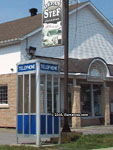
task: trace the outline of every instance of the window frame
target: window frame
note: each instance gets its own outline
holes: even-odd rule
[[[80,83],[80,86],[84,84],[87,84],[91,86],[91,92],[90,90],[91,94],[91,116],[88,116],[87,119],[94,118],[101,118],[102,116],[102,109],[101,111],[101,115],[100,116],[96,116],[95,114],[94,105],[94,96],[93,89],[93,85],[102,85],[103,87],[103,84],[101,83],[89,83],[84,82]],[[85,116],[84,119],[86,118]],[[102,104],[102,103],[101,102],[101,104]],[[81,111],[82,111],[82,110],[81,109]]]
[[[6,89],[4,89],[4,91],[0,91],[1,92],[0,95],[2,96],[0,97],[0,106],[7,106],[8,105],[8,85],[7,84],[0,84],[0,88],[2,88],[5,87]],[[0,89],[0,90],[3,90],[3,89]],[[2,92],[4,92],[3,94]],[[3,96],[5,96],[3,97]],[[5,97],[5,98],[4,98]]]

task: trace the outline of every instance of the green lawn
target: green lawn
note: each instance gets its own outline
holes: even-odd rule
[[[106,134],[102,135],[90,135],[82,136],[78,139],[77,140],[70,143],[58,145],[51,147],[44,147],[38,148],[34,147],[22,146],[0,146],[0,150],[87,150],[99,148],[113,147],[113,134]]]

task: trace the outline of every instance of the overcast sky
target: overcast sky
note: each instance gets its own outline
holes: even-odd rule
[[[38,8],[40,14],[42,11],[42,0],[0,0],[0,23],[4,23],[5,22],[10,21],[21,18],[26,17],[30,15],[29,10],[29,9],[34,7],[37,8]],[[113,0],[91,0],[91,1],[96,7],[98,9],[113,23]],[[86,0],[80,0],[82,2]]]

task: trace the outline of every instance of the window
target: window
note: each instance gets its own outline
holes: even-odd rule
[[[95,116],[100,116],[101,114],[101,85],[93,85],[93,89],[94,101],[94,110]]]
[[[57,113],[58,111],[58,97],[59,99],[58,94],[58,77],[56,76],[54,76],[54,113]]]
[[[6,85],[0,85],[0,104],[8,104],[8,86]]]
[[[101,89],[102,85],[96,84],[82,84],[81,87],[81,109],[82,113],[86,113],[90,116],[101,116]]]
[[[23,76],[21,75],[19,76],[18,77],[18,113],[22,113],[23,111]]]
[[[25,89],[24,94],[24,112],[27,113],[29,112],[29,75],[25,75],[24,78],[24,84],[25,86],[24,91]]]
[[[47,74],[49,75],[47,75],[41,74],[40,79],[40,107],[41,113],[56,113],[60,110],[58,109],[59,107],[59,83],[58,76],[52,75]]]
[[[18,97],[17,95],[18,99],[18,113],[36,113],[36,75],[34,74],[27,74],[23,75],[19,75],[18,78]]]
[[[52,113],[52,77],[53,76],[49,75],[47,77],[47,109],[48,113]]]
[[[40,107],[41,113],[45,113],[46,108],[44,107],[46,107],[45,104],[45,79],[46,81],[45,76],[44,74],[41,74],[40,79],[40,105],[41,109]]]
[[[81,103],[82,113],[87,113],[90,117],[92,115],[91,108],[91,86],[88,84],[85,84],[81,85]]]
[[[31,74],[31,113],[36,113],[36,89],[35,91],[36,87],[36,75],[35,74]]]

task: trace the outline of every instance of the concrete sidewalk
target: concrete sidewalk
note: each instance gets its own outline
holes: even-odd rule
[[[106,126],[102,125],[103,126],[89,126],[76,129],[71,129],[72,131],[81,132],[84,134],[82,135],[95,134],[107,134],[112,133],[113,135],[113,125]]]
[[[13,145],[17,144],[17,139],[16,134],[6,133],[0,133],[0,145]],[[35,137],[21,137],[18,139],[18,143],[23,144],[27,143],[34,144],[35,144]]]
[[[72,131],[81,132],[84,134],[82,135],[95,134],[103,134],[112,133],[113,135],[113,125],[109,125],[111,126],[96,126],[84,127],[77,129],[72,129]],[[17,144],[16,131],[15,129],[1,129],[0,127],[0,145],[12,145]],[[30,137],[25,138],[27,137],[22,137],[20,138],[19,139],[19,143],[35,143],[35,137],[32,138]],[[107,149],[99,149],[102,150],[113,150],[113,148],[109,148]]]
[[[16,129],[10,129],[0,128],[0,145],[13,145],[17,144],[17,142]],[[29,144],[35,143],[35,137],[31,137],[33,138],[26,136],[28,137],[22,137],[18,139],[18,142],[21,143],[31,143]]]

